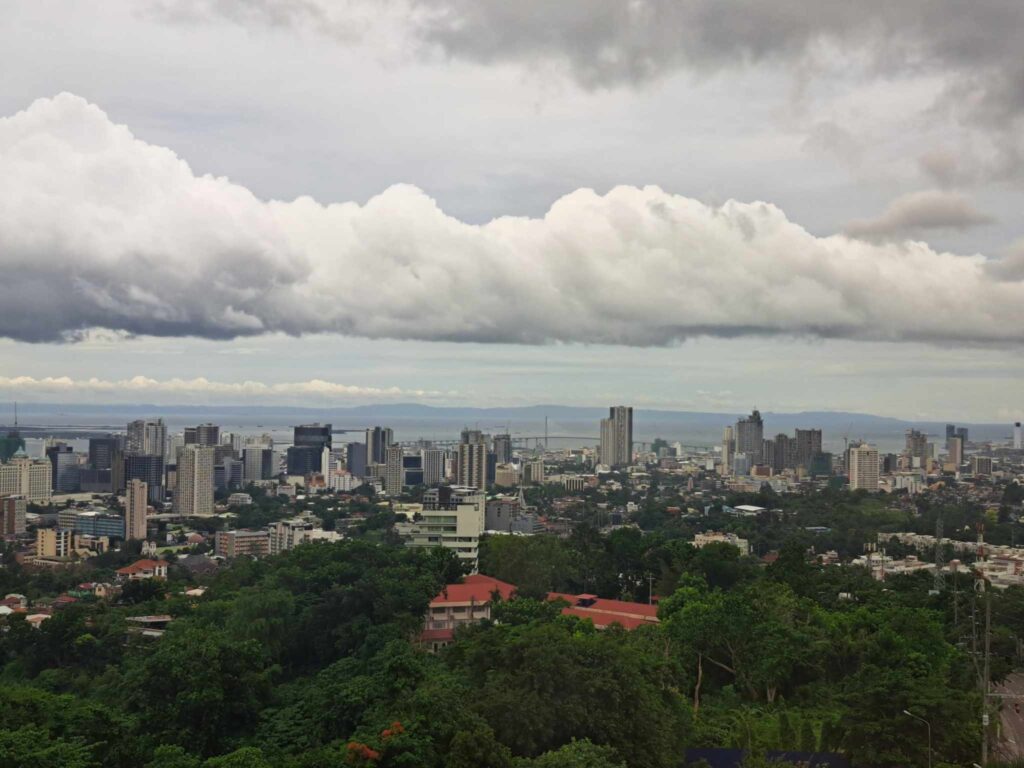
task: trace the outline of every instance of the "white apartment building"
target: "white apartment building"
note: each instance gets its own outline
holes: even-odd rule
[[[409,547],[443,547],[453,550],[463,560],[471,564],[472,572],[476,572],[478,563],[479,539],[485,529],[485,494],[475,488],[460,486],[444,486],[427,490],[422,509],[418,514],[420,519],[409,518],[406,522],[396,523],[395,529]]]

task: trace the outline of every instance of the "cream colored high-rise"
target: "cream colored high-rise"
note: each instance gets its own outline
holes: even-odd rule
[[[173,509],[176,514],[187,516],[212,516],[214,512],[214,470],[215,450],[213,446],[191,444],[183,447],[178,458],[176,485],[173,500]]]
[[[147,536],[147,528],[148,486],[146,482],[134,478],[128,483],[127,488],[125,508],[125,535],[127,540],[145,540]]]
[[[879,476],[879,457],[877,448],[866,443],[849,448],[849,487],[851,491],[862,489],[873,492],[878,490]]]
[[[632,463],[633,432],[633,407],[621,406],[614,406],[609,409],[609,417],[600,421],[600,459],[601,463],[613,467],[626,466]]]
[[[14,455],[8,463],[0,464],[0,496],[13,495],[24,496],[28,502],[48,502],[51,498],[52,476],[52,466],[49,460],[33,460],[21,453]]]

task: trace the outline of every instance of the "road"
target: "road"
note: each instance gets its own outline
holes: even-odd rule
[[[1005,761],[1024,757],[1024,673],[1013,673],[1000,685],[993,688],[993,693],[1002,694],[1010,694],[1022,697],[1018,699],[1011,698],[995,699],[994,704],[1001,701],[1000,728],[1000,738],[993,746],[993,752]],[[1019,705],[1020,712],[1016,711]]]

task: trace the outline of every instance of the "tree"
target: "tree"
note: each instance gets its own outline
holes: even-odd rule
[[[573,739],[568,743],[555,750],[547,752],[535,758],[516,761],[516,768],[626,768],[626,763],[618,759],[615,750],[609,747],[595,744],[588,739],[577,740]]]
[[[61,738],[54,738],[44,729],[30,726],[26,726],[15,730],[0,730],[0,765],[5,766],[31,768],[98,768],[99,763],[93,761],[88,746],[77,740],[68,741]]]

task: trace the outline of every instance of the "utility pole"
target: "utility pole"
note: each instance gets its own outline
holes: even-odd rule
[[[983,673],[983,682],[982,744],[981,763],[983,768],[987,767],[988,749],[989,717],[990,673],[990,639],[991,607],[990,592],[983,580],[983,587],[985,603],[985,627]]]

